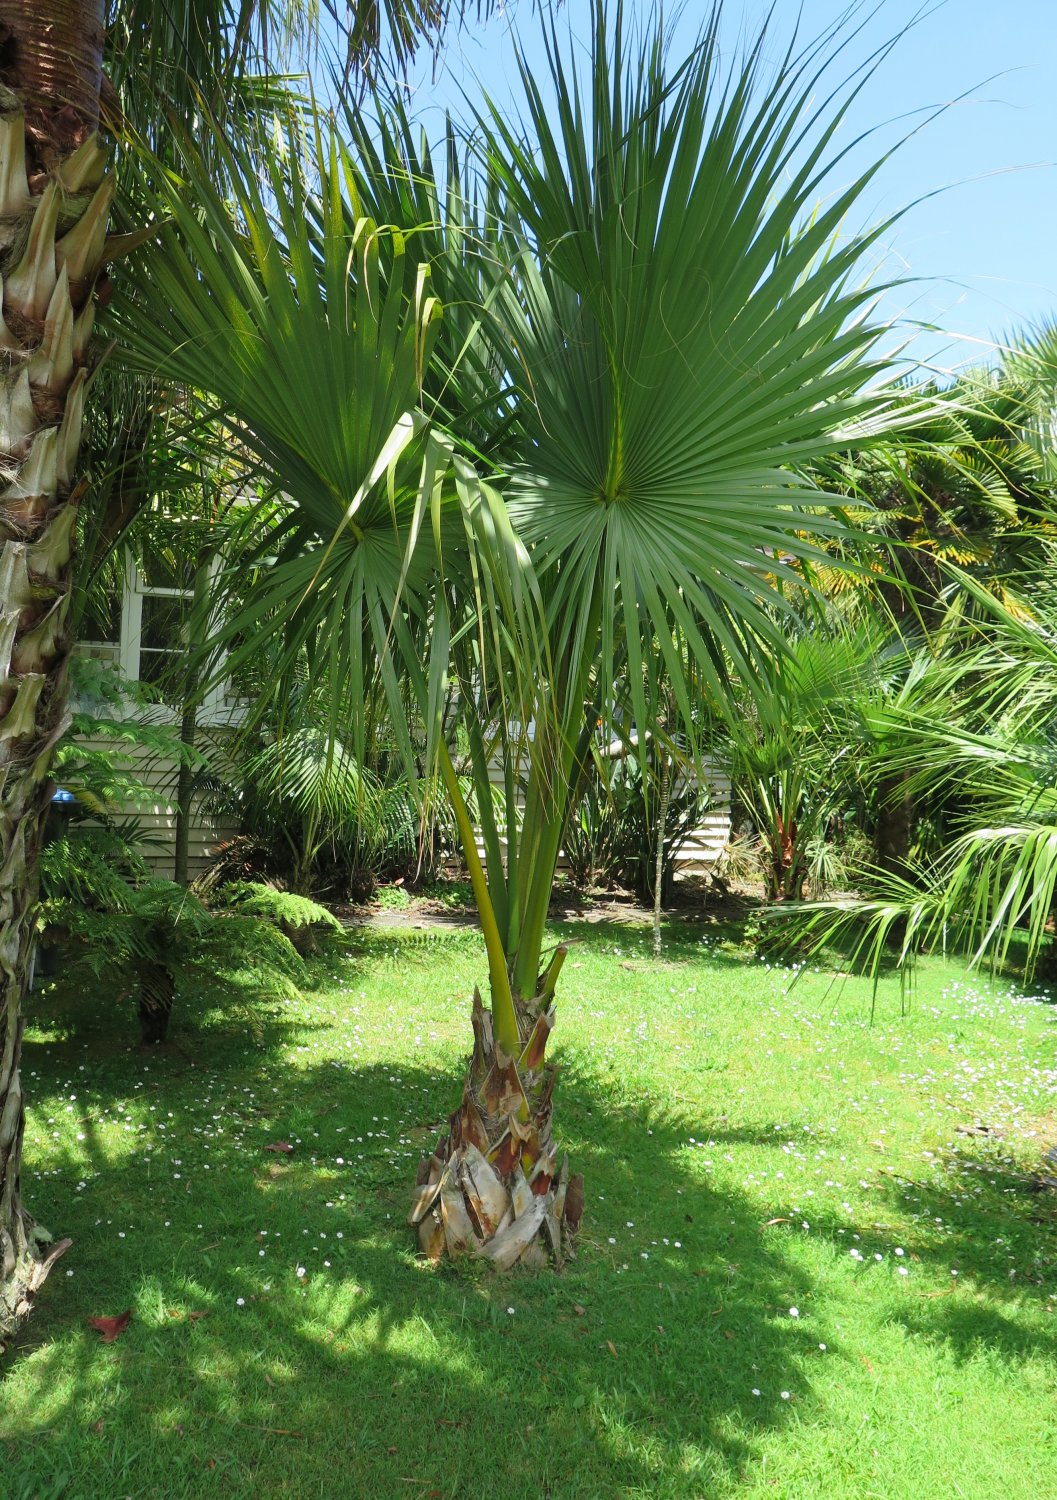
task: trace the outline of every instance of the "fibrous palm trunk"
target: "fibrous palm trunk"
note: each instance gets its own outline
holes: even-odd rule
[[[67,614],[78,495],[75,484],[94,293],[105,254],[105,232],[113,190],[96,130],[102,77],[102,0],[0,0],[0,273],[3,282],[0,327],[0,1026],[0,1347],[10,1338],[66,1241],[54,1246],[21,1205],[20,1176],[24,1104],[19,1072],[25,992],[35,921],[37,859],[52,789],[48,774],[52,749],[67,725]]]
[[[556,1069],[544,1057],[554,1021],[554,986],[566,951],[559,947],[535,997],[515,1002],[521,1043],[517,1056],[508,1055],[493,1035],[492,1019],[475,990],[472,1016],[474,1045],[465,1080],[462,1100],[432,1155],[422,1161],[409,1222],[417,1228],[420,1249],[433,1259],[470,1253],[483,1257],[502,1271],[517,1265],[539,1267],[551,1260],[559,1266],[571,1255],[583,1208],[583,1181],[579,1174],[569,1177],[567,1157],[560,1163],[551,1130],[551,1108]]]
[[[796,819],[791,817],[787,822],[780,811],[776,811],[774,818],[775,825],[769,839],[770,847],[769,898],[777,902],[802,899],[804,884],[803,856],[798,844],[798,831]]]
[[[908,869],[914,832],[914,800],[909,788],[910,778],[906,773],[883,778],[878,788],[875,840],[876,861],[879,867],[889,873],[906,876]]]

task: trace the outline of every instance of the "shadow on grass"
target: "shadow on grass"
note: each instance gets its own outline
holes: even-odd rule
[[[882,1245],[888,1259],[895,1260],[891,1234],[882,1231],[877,1216],[886,1214],[886,1205],[915,1227],[899,1229],[900,1263],[914,1279],[886,1321],[902,1328],[911,1337],[946,1348],[959,1363],[984,1354],[1014,1365],[1040,1358],[1057,1362],[1057,1328],[1048,1328],[1057,1284],[1057,1190],[1037,1191],[1032,1177],[991,1153],[962,1150],[945,1158],[940,1176],[921,1181],[894,1174],[877,1182],[871,1221],[829,1215],[816,1207],[812,1214],[812,1229],[846,1254],[854,1238],[865,1247],[867,1264],[873,1245]],[[928,1285],[919,1290],[922,1269],[932,1272]]]
[[[71,1191],[86,1174],[84,1157],[69,1158],[33,1187],[34,1208],[74,1237],[71,1280],[55,1274],[22,1344],[8,1360],[7,1415],[0,1422],[10,1469],[81,1500],[128,1494],[441,1495],[696,1497],[735,1480],[753,1456],[758,1426],[784,1420],[783,1388],[810,1399],[802,1362],[811,1341],[778,1312],[811,1293],[803,1273],[762,1243],[754,1212],[736,1197],[712,1192],[691,1174],[683,1129],[649,1111],[610,1107],[603,1087],[581,1077],[564,1081],[558,1128],[589,1185],[580,1256],[564,1275],[496,1277],[464,1266],[428,1267],[415,1260],[403,1219],[418,1150],[430,1143],[422,1124],[457,1097],[458,1073],[384,1064],[366,1069],[326,1066],[274,1077],[268,1109],[232,1100],[231,1128],[244,1132],[243,1149],[207,1175],[190,1144],[177,1182],[134,1151],[114,1155],[86,1129],[91,1194]],[[332,1141],[314,1144],[335,1106],[352,1129],[402,1110],[403,1146],[376,1147],[355,1164],[337,1165]],[[133,1306],[134,1321],[114,1346],[102,1346],[84,1320]],[[180,1111],[198,1082],[187,1073],[166,1081],[166,1104]],[[313,1144],[284,1159],[261,1150],[278,1133]]]
[[[141,1095],[177,1117],[179,1135],[124,1144],[86,1119],[78,1152],[52,1154],[48,1173],[27,1184],[33,1210],[76,1243],[45,1289],[23,1344],[8,1357],[0,1411],[0,1451],[7,1459],[4,1494],[94,1500],[120,1496],[398,1496],[684,1500],[732,1492],[755,1461],[763,1432],[813,1408],[814,1336],[787,1311],[810,1304],[817,1288],[783,1235],[762,1225],[757,1201],[709,1186],[687,1141],[696,1126],[650,1102],[615,1103],[613,1086],[577,1065],[559,1083],[556,1129],[588,1184],[581,1254],[565,1274],[498,1278],[464,1266],[426,1267],[413,1257],[403,1219],[415,1166],[435,1123],[458,1099],[460,1068],[291,1061],[291,1043],[312,1036],[313,1022],[272,1005],[259,1011],[259,1039],[246,1034],[234,1012],[178,1013],[174,1050],[145,1056],[131,1049],[116,1011],[52,1021],[65,1041],[28,1044],[27,1066],[41,1111],[58,1110],[72,1079],[88,1112]],[[904,1213],[919,1216],[920,1232],[902,1240],[910,1256],[958,1267],[966,1285],[891,1313],[910,1334],[970,1357],[984,1344],[1010,1363],[1057,1352],[1052,1339],[1016,1321],[1016,1303],[1045,1301],[1046,1265],[1035,1260],[1045,1202],[1021,1204],[983,1149],[945,1183],[888,1180],[879,1191]],[[767,1122],[753,1130],[717,1122],[711,1141],[781,1148]],[[114,1345],[102,1345],[85,1320],[133,1307],[133,1322]],[[411,936],[400,945],[425,961],[472,939]],[[813,1214],[812,1232],[845,1254],[853,1225]],[[615,933],[588,926],[584,944],[612,947]],[[690,936],[673,942],[670,961],[699,952]],[[1008,1251],[988,1248],[997,1239],[1010,1240],[1020,1279],[1009,1279]],[[280,1138],[296,1146],[291,1156],[265,1151]],[[710,948],[710,962],[740,962]]]
[[[140,1042],[136,992],[125,981],[117,986],[103,978],[93,981],[90,989],[58,979],[42,984],[31,997],[25,1011],[30,1028],[25,1037],[23,1073],[35,1070],[39,1061],[65,1059],[79,1071],[122,1058],[135,1075],[142,1060],[168,1062],[179,1072],[181,1060],[186,1066],[244,1067],[246,1042],[266,1054],[281,1054],[294,1033],[312,1030],[300,1014],[288,1018],[286,1006],[297,990],[284,997],[261,985],[251,972],[240,972],[210,984],[198,974],[178,976],[168,1041],[146,1048]],[[362,960],[371,952],[369,944],[350,938],[305,961],[307,974],[301,985],[308,995],[333,976],[334,965],[340,963],[345,980],[360,976]]]
[[[890,1195],[902,1212],[914,1215],[921,1227],[913,1242],[916,1253],[947,1264],[956,1292],[924,1294],[917,1306],[903,1312],[899,1320],[911,1334],[946,1345],[960,1361],[986,1351],[1014,1363],[1045,1356],[1057,1359],[1057,1332],[1025,1326],[1016,1316],[1026,1304],[1046,1314],[1052,1312],[1057,1273],[1057,1191],[1039,1190],[1035,1179],[1001,1159],[1001,1146],[996,1143],[995,1151],[963,1150],[947,1158],[941,1182],[918,1183],[906,1177],[891,1184]]]

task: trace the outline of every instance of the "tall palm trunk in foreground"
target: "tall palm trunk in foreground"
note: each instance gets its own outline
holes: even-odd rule
[[[52,788],[48,775],[51,751],[67,724],[67,642],[65,631],[77,503],[75,483],[94,292],[103,257],[112,187],[97,134],[104,25],[101,0],[0,0],[0,271],[3,287],[0,333],[0,880],[0,1005],[4,1044],[0,1064],[0,1347],[8,1339],[67,1241],[54,1245],[21,1206],[20,1173],[24,1107],[19,1071],[25,993],[34,928],[36,863]]]

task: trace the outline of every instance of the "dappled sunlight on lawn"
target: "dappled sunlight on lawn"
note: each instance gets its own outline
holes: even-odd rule
[[[587,1178],[587,1207],[578,1258],[565,1274],[493,1276],[462,1265],[434,1268],[416,1261],[403,1220],[416,1165],[459,1093],[470,989],[482,966],[475,936],[362,936],[354,959],[331,957],[304,1003],[272,1002],[248,1029],[236,1010],[197,1019],[192,996],[177,1010],[172,1047],[147,1055],[129,1047],[121,1010],[46,999],[26,1056],[31,1100],[28,1197],[41,1219],[76,1242],[49,1282],[21,1347],[9,1355],[0,1433],[15,1475],[69,1476],[63,1495],[475,1495],[483,1482],[508,1495],[671,1497],[775,1492],[801,1495],[944,1494],[942,1475],[961,1466],[964,1493],[984,1497],[1005,1461],[1019,1466],[1005,1494],[1044,1494],[1055,1474],[1043,1393],[1057,1379],[1057,1343],[1050,1331],[1054,1214],[1047,1191],[1030,1191],[1035,1131],[1051,1102],[1049,1008],[934,967],[903,1018],[892,987],[870,1027],[868,986],[832,990],[821,974],[797,984],[715,936],[680,932],[656,969],[641,929],[577,932],[560,999],[557,1134]],[[132,1322],[106,1345],[86,1319],[132,1308]]]

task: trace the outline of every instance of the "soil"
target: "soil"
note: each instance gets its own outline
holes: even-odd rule
[[[390,907],[374,903],[336,906],[332,910],[345,926],[352,928],[368,925],[395,929],[472,928],[478,926],[476,913],[471,906],[453,907],[427,895],[411,894],[408,906]],[[741,924],[761,903],[760,898],[750,891],[725,886],[719,882],[694,879],[677,882],[672,900],[663,911],[665,922],[680,921],[695,925]],[[550,920],[595,923],[651,923],[654,913],[630,893],[620,890],[593,893],[560,888],[551,901]]]

